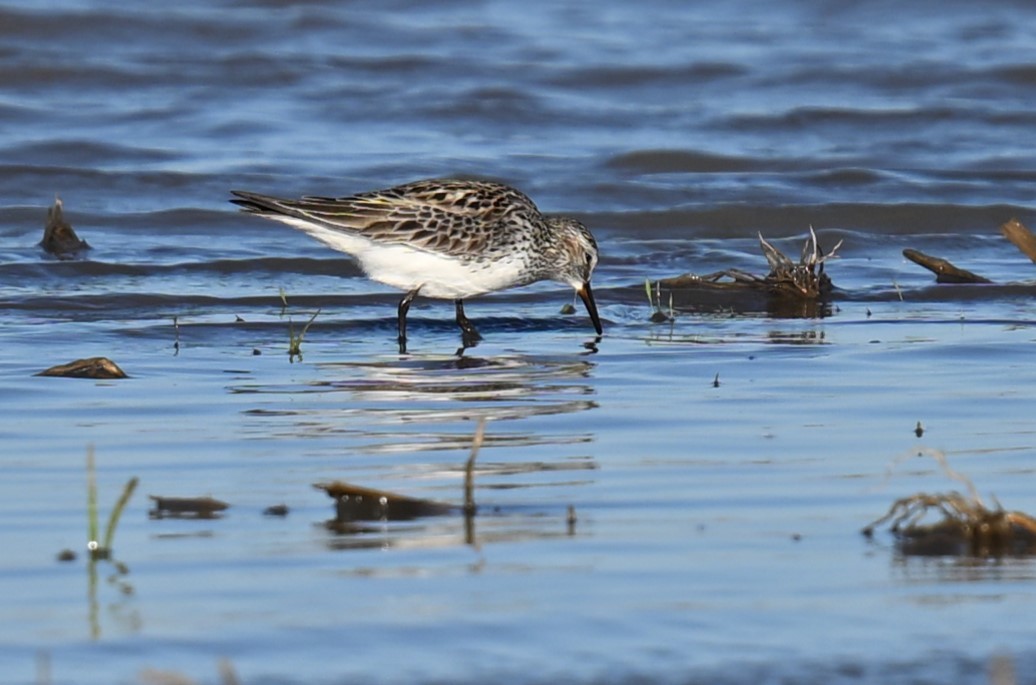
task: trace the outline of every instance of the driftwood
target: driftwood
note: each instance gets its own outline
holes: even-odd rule
[[[1012,219],[1001,226],[1001,232],[1004,237],[1017,247],[1024,254],[1036,263],[1036,238],[1031,231],[1016,219]]]
[[[836,250],[841,246],[841,240],[828,253],[820,248],[814,231],[810,227],[810,233],[804,245],[798,263],[794,262],[759,235],[760,245],[771,270],[764,276],[759,276],[736,269],[729,269],[705,275],[686,274],[672,278],[662,279],[658,283],[664,287],[673,288],[692,287],[706,284],[719,287],[750,288],[766,291],[771,294],[806,300],[820,299],[832,290],[831,278],[824,272],[824,262],[835,255]]]
[[[337,522],[395,520],[411,520],[416,518],[449,514],[458,511],[458,507],[445,503],[411,497],[377,489],[353,485],[342,481],[315,483],[314,487],[324,491],[335,500]]]
[[[152,496],[150,498],[154,503],[154,508],[149,513],[152,518],[215,518],[230,505],[225,502],[209,497],[191,497],[193,498]]]
[[[73,378],[104,379],[124,379],[129,377],[117,364],[105,357],[95,357],[76,360],[65,364],[54,366],[36,374],[38,376],[66,377]]]
[[[486,419],[480,419],[473,437],[471,452],[465,466],[464,493],[464,506],[460,507],[438,501],[407,496],[383,490],[355,485],[341,481],[335,481],[315,483],[313,487],[325,491],[335,502],[337,523],[348,523],[359,520],[370,521],[410,520],[423,517],[446,515],[461,512],[468,520],[475,516],[477,509],[474,498],[474,465],[484,439]]]
[[[65,219],[63,215],[63,205],[60,199],[56,198],[54,204],[48,211],[47,220],[45,224],[43,238],[39,244],[47,253],[52,254],[62,259],[72,259],[80,252],[91,248],[86,241],[79,238],[71,226]]]
[[[917,250],[908,248],[903,250],[904,257],[935,273],[937,283],[951,283],[955,284],[970,283],[988,284],[993,282],[982,276],[956,266],[947,260],[922,253]],[[1031,260],[1036,263],[1036,236],[1017,219],[1012,219],[1001,226],[1001,234]]]
[[[992,283],[989,279],[956,266],[947,260],[925,254],[917,250],[906,248],[902,253],[907,259],[935,273],[937,283],[952,283],[956,284],[967,283]]]

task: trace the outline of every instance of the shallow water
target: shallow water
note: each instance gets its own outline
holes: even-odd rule
[[[986,683],[994,660],[1008,658],[1020,683],[1036,682],[1034,561],[901,558],[885,532],[868,541],[858,531],[902,495],[959,488],[916,450],[936,449],[1007,508],[1034,511],[1032,402],[1036,267],[997,234],[1011,216],[1032,225],[1036,10],[1024,3],[670,3],[373,3],[187,2],[161,11],[80,0],[0,7],[0,436],[3,446],[0,671],[10,683],[136,683],[149,668],[216,683],[216,661],[228,657],[245,683],[443,682]],[[418,299],[411,312],[410,356],[394,354],[395,294],[366,280],[353,264],[291,229],[238,214],[227,201],[231,187],[280,194],[345,194],[439,174],[495,178],[521,187],[547,211],[576,215],[595,230],[603,255],[593,282],[606,334],[597,342],[584,314],[558,315],[572,293],[549,283],[474,300],[466,308],[486,339],[460,356],[450,304]],[[721,300],[677,292],[675,322],[651,325],[643,280],[731,268],[765,273],[756,232],[795,255],[810,225],[826,247],[845,240],[828,270],[838,288],[826,317],[789,317],[760,300]],[[488,429],[477,463],[474,531],[456,516],[334,530],[332,502],[311,484],[334,479],[458,504],[471,437],[480,417]],[[131,475],[142,479],[116,534],[115,555],[129,573],[102,562],[92,587],[82,552],[86,538],[84,455],[95,447],[103,518]],[[55,193],[91,251],[76,261],[52,260],[36,246]],[[223,519],[149,520],[147,495],[216,496],[233,504]],[[989,286],[944,286],[900,255],[905,246],[940,256],[997,281]],[[98,382],[32,376],[50,365],[98,354],[114,358],[132,379]],[[289,335],[320,309],[294,362],[286,354]],[[285,502],[287,518],[263,517],[264,507]],[[81,552],[76,563],[54,561],[63,547]]]

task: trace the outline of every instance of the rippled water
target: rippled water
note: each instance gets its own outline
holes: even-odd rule
[[[134,683],[157,669],[212,683],[225,656],[246,683],[443,682],[555,683],[990,682],[991,664],[1012,664],[1018,683],[1035,683],[1033,560],[903,559],[883,532],[869,543],[857,531],[904,494],[958,488],[927,458],[891,463],[922,448],[937,449],[1008,508],[1034,511],[1032,402],[1036,267],[997,234],[1011,216],[1032,226],[1036,154],[1029,141],[1036,121],[1036,10],[1024,2],[644,2],[638,3],[184,2],[166,7],[60,0],[0,6],[0,430],[3,447],[0,670],[10,683]],[[494,178],[521,187],[547,211],[575,215],[593,228],[603,253],[594,283],[606,335],[596,342],[586,316],[558,314],[572,292],[549,283],[471,301],[466,309],[486,339],[460,356],[450,304],[418,299],[411,313],[411,356],[394,354],[396,294],[366,280],[351,262],[288,228],[241,215],[227,201],[231,187],[278,194],[345,194],[442,174]],[[826,246],[845,241],[828,269],[837,289],[824,317],[777,310],[766,300],[674,293],[675,322],[652,325],[643,280],[732,268],[765,273],[757,232],[794,255],[811,225]],[[481,512],[469,529],[461,516],[335,528],[330,500],[311,484],[336,479],[457,504],[476,419],[488,420],[475,481]],[[131,475],[142,480],[118,530],[114,551],[128,573],[102,562],[92,583],[82,553],[86,535],[84,458],[95,447],[103,518]],[[211,521],[149,520],[146,495],[211,495],[233,504],[225,517]],[[75,261],[50,259],[36,245],[55,194],[91,250]],[[940,256],[995,280],[987,286],[944,286],[900,255],[907,246]],[[133,378],[97,383],[32,376],[52,364],[109,355]],[[286,353],[289,335],[319,310],[294,363]],[[264,507],[285,502],[287,518],[263,517]],[[54,561],[64,547],[81,551],[75,563]]]

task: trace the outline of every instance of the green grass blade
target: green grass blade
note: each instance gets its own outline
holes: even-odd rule
[[[111,550],[115,532],[123,510],[131,497],[138,483],[138,477],[133,477],[127,482],[121,495],[111,513],[107,524],[103,548],[107,550]]]
[[[91,444],[88,448],[86,464],[87,476],[87,504],[88,526],[88,547],[91,551],[97,547],[98,539],[97,485],[96,481],[94,447]]]

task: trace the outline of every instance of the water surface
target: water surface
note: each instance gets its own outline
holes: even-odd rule
[[[0,669],[9,683],[39,683],[41,654],[55,683],[137,682],[146,668],[216,683],[216,661],[228,657],[244,682],[759,683],[986,683],[991,662],[1009,659],[1020,683],[1035,682],[1033,560],[903,559],[884,532],[869,542],[857,532],[900,496],[959,487],[915,451],[935,448],[1007,508],[1034,511],[1032,402],[1036,267],[997,234],[1011,216],[1032,225],[1036,12],[1024,3],[667,2],[586,4],[187,2],[161,9],[68,0],[0,8],[0,435],[3,455]],[[346,194],[441,174],[498,179],[521,187],[547,211],[575,215],[592,227],[603,250],[594,285],[606,335],[597,341],[584,314],[560,315],[572,292],[550,283],[474,300],[466,308],[486,339],[461,355],[450,304],[418,299],[411,311],[410,356],[394,354],[396,294],[365,279],[354,264],[289,228],[238,214],[227,201],[231,187],[278,194]],[[811,225],[825,245],[845,241],[828,270],[838,288],[826,316],[780,316],[762,299],[728,302],[678,295],[672,324],[651,324],[643,280],[730,268],[765,273],[757,232],[794,255]],[[481,513],[468,530],[460,516],[334,529],[331,501],[311,484],[336,479],[457,504],[476,420],[488,421],[475,482]],[[85,453],[95,447],[103,517],[131,475],[142,480],[116,535],[115,555],[129,573],[103,562],[91,587],[85,560]],[[92,250],[75,261],[54,260],[36,246],[55,194]],[[146,495],[211,495],[233,504],[223,519],[149,520]],[[114,358],[133,378],[111,383],[34,377],[42,368],[95,354]],[[946,286],[900,256],[906,246],[941,256],[996,281],[990,286]],[[286,354],[289,337],[319,309],[296,360]],[[261,515],[277,502],[291,507],[286,519]],[[76,563],[54,561],[63,547],[81,552]]]

